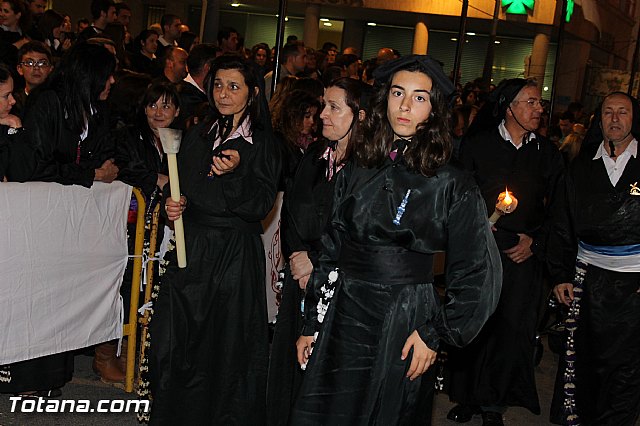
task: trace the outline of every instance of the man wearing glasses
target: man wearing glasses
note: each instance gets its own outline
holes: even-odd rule
[[[508,188],[509,194],[518,200],[517,208],[511,213],[502,216],[491,226],[500,251],[503,268],[503,285],[498,307],[476,340],[463,350],[451,352],[452,381],[450,391],[450,398],[459,404],[449,412],[448,418],[461,423],[468,421],[476,414],[482,414],[483,426],[503,425],[503,415],[509,405],[525,407],[535,414],[539,414],[540,410],[534,375],[534,352],[536,344],[537,314],[543,287],[544,246],[547,226],[547,205],[552,196],[552,191],[564,167],[562,157],[553,143],[537,133],[543,111],[539,86],[534,80],[510,79],[502,82],[491,95],[490,99],[480,112],[462,142],[460,159],[464,167],[473,173],[484,197],[489,215],[494,212],[498,196]]]
[[[25,79],[25,87],[14,90],[14,96],[16,103],[13,107],[11,113],[23,119],[23,117],[28,95],[37,87],[44,83],[53,69],[51,51],[44,43],[37,41],[30,41],[22,46],[18,52],[18,60],[17,71]]]

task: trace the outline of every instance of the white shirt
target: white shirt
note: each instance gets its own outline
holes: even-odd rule
[[[631,156],[637,158],[638,141],[634,138],[623,153],[617,155],[615,160],[610,157],[605,148],[604,141],[602,142],[593,159],[596,160],[602,158],[612,185],[615,186],[619,180]]]
[[[516,149],[520,149],[523,145],[521,142],[517,143],[513,140],[512,136],[511,136],[506,128],[505,123],[505,119],[504,121],[503,119],[498,128],[499,133],[501,137],[505,140],[510,142]],[[536,137],[535,133],[531,132],[530,131],[527,141],[527,143],[536,138]]]
[[[177,41],[175,41],[172,43],[168,42],[164,37],[165,36],[161,36],[158,38],[158,42],[163,46],[178,46]]]

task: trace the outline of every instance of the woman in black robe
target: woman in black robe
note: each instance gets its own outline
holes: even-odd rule
[[[307,282],[313,267],[310,259],[317,258],[320,238],[327,224],[332,208],[334,183],[348,158],[353,142],[357,137],[359,124],[365,116],[360,83],[354,79],[342,78],[333,82],[325,91],[325,105],[320,116],[323,121],[323,139],[312,143],[308,148],[287,184],[285,191],[281,219],[282,248],[284,257],[288,260],[284,270],[283,287],[273,338],[269,369],[268,394],[268,425],[286,425],[302,379],[302,372],[297,364],[295,342],[301,333],[303,320],[301,306]]]
[[[260,235],[262,231],[261,221],[269,212],[274,204],[280,164],[269,123],[259,111],[267,104],[260,92],[257,77],[248,63],[239,57],[221,56],[213,62],[205,84],[214,115],[189,130],[182,143],[178,157],[182,197],[180,203],[166,199],[167,218],[172,221],[183,215],[187,258],[187,268],[178,269],[175,250],[169,251],[165,257],[168,261],[150,328],[151,343],[150,356],[151,392],[153,400],[150,424],[235,424],[260,425],[266,420],[265,400],[268,354],[268,340],[264,249]]]
[[[333,215],[328,230],[321,238],[321,250],[311,277],[305,301],[305,321],[302,335],[297,343],[298,361],[306,367],[304,380],[292,416],[292,425],[347,424],[373,424],[388,425],[429,423],[435,376],[432,366],[441,339],[457,346],[465,345],[475,337],[497,303],[500,287],[501,268],[498,251],[492,238],[482,197],[471,177],[448,164],[451,149],[446,98],[454,89],[438,62],[427,56],[411,55],[385,64],[376,71],[376,82],[380,84],[365,122],[362,142],[355,146],[355,162],[347,165],[336,181]],[[443,307],[433,286],[433,253],[447,251],[446,293]]]

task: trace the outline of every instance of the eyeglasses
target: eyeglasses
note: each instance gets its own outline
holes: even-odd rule
[[[518,102],[525,102],[531,108],[535,108],[539,106],[544,107],[544,101],[540,99],[527,99],[529,100],[519,101],[515,101]]]
[[[24,66],[32,68],[39,68],[48,67],[51,65],[49,61],[45,59],[40,60],[36,61],[32,59],[30,59],[19,63],[22,66]]]

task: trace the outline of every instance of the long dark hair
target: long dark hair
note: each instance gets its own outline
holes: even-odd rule
[[[116,60],[113,54],[102,46],[88,43],[78,43],[66,53],[50,77],[50,86],[57,94],[67,117],[67,124],[74,134],[81,135],[87,123],[91,126],[94,122],[92,107],[96,108],[101,102],[99,98],[109,78],[113,75],[116,65]]]
[[[138,105],[137,119],[139,128],[142,135],[145,140],[151,141],[155,141],[155,136],[148,123],[146,112],[146,107],[151,104],[154,104],[158,99],[162,99],[164,102],[171,103],[176,106],[177,109],[180,108],[180,101],[178,92],[174,84],[166,82],[159,82],[149,86]]]
[[[248,88],[249,92],[247,106],[240,120],[240,124],[247,117],[249,117],[251,131],[257,128],[264,128],[264,123],[260,120],[264,119],[261,115],[262,109],[260,99],[261,94],[259,87],[258,77],[254,71],[254,66],[241,57],[229,54],[220,56],[213,61],[209,71],[204,81],[205,88],[212,113],[205,119],[205,123],[211,123],[224,117],[217,109],[213,97],[213,92],[215,77],[219,70],[237,70],[243,77]],[[219,126],[219,132],[223,131],[222,126]],[[208,132],[207,125],[205,125],[205,132]]]
[[[274,129],[280,132],[284,137],[285,143],[293,150],[297,149],[297,143],[298,139],[301,134],[301,127],[306,113],[312,108],[316,107],[316,121],[319,114],[320,106],[320,102],[310,94],[302,90],[294,90],[286,97],[281,108],[279,120],[275,125]]]
[[[38,22],[38,28],[44,37],[49,40],[53,44],[54,37],[53,32],[54,29],[59,27],[63,24],[64,20],[64,16],[56,11],[52,9],[48,9],[42,15]]]
[[[418,125],[416,133],[408,144],[403,156],[408,169],[422,174],[426,176],[433,176],[436,170],[446,164],[451,155],[452,146],[449,128],[449,112],[446,99],[439,87],[434,83],[431,90],[430,99],[432,110],[428,119]],[[355,148],[355,157],[359,165],[370,168],[381,167],[388,156],[395,136],[387,116],[388,98],[393,78],[391,75],[385,83],[379,87],[372,101],[372,107],[365,120],[363,128],[363,139]],[[394,72],[394,76],[398,71],[420,72],[430,77],[430,73],[418,61]]]
[[[342,161],[349,159],[356,146],[361,143],[362,135],[362,123],[359,118],[360,110],[367,110],[368,93],[363,92],[367,89],[360,81],[347,77],[342,77],[331,82],[326,89],[336,87],[345,91],[345,102],[352,112],[353,116],[349,131],[351,132],[345,152]]]

